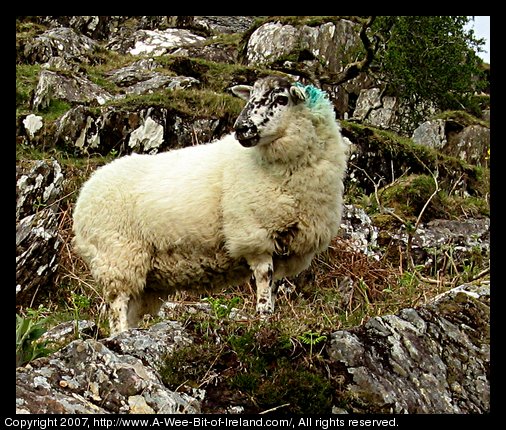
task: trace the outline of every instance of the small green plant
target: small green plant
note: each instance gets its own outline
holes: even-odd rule
[[[71,308],[75,325],[75,333],[77,338],[79,332],[78,329],[78,323],[81,318],[82,320],[82,314],[90,309],[91,303],[90,298],[84,295],[79,294],[72,292],[70,300],[71,304],[70,308]]]
[[[327,336],[314,332],[308,331],[298,336],[298,338],[302,343],[310,346],[310,361],[312,361],[313,355],[313,346],[318,345],[318,344],[327,340]]]
[[[228,318],[233,308],[240,304],[241,300],[239,297],[233,297],[232,299],[228,299],[207,297],[203,300],[210,304],[212,313],[216,318],[221,319]]]
[[[50,351],[46,341],[39,341],[40,337],[47,331],[47,318],[42,315],[48,310],[41,306],[37,310],[29,309],[26,316],[16,314],[16,367],[22,366],[36,358],[47,355]]]

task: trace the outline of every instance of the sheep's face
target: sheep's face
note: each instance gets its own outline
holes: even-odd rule
[[[232,87],[232,93],[248,102],[234,124],[235,136],[242,146],[249,147],[268,144],[282,135],[283,131],[282,124],[284,123],[283,118],[293,106],[305,100],[306,96],[303,88],[291,84],[288,80],[277,77],[269,77],[258,80],[253,86],[239,85]]]

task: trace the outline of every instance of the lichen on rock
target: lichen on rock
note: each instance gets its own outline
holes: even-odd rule
[[[172,323],[163,323],[152,327],[146,334],[139,330],[135,330],[120,337],[102,341],[77,339],[50,357],[37,359],[26,367],[17,369],[16,378],[16,413],[196,413],[200,412],[200,403],[189,395],[168,390],[160,381],[155,365],[164,355],[180,344],[187,344],[190,340],[182,331],[182,327]]]
[[[327,349],[330,358],[344,367],[348,382],[342,394],[348,403],[347,412],[428,413],[483,413],[489,411],[490,403],[489,366],[490,359],[489,316],[489,301],[490,291],[487,283],[479,286],[465,285],[449,291],[424,306],[404,309],[399,314],[371,318],[365,325],[348,330],[332,333],[330,344]]]

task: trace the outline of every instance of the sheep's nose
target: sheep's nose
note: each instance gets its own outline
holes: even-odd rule
[[[234,127],[236,139],[245,147],[255,146],[259,142],[258,129],[254,124],[240,122],[242,123],[236,123]]]
[[[257,133],[257,127],[253,124],[249,124],[245,122],[241,122],[243,123],[236,123],[234,127],[235,130],[238,134],[243,135],[253,135]]]
[[[243,123],[244,124],[239,124],[235,126],[235,131],[240,134],[247,134],[249,130],[250,127],[247,125]]]

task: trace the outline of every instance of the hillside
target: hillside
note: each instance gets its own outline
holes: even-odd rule
[[[16,230],[17,410],[21,412],[96,413],[259,413],[264,411],[302,413],[358,412],[365,413],[472,413],[489,411],[490,117],[488,94],[477,95],[479,109],[473,112],[455,110],[437,111],[406,128],[403,99],[390,93],[374,71],[364,71],[345,83],[333,86],[328,77],[338,75],[360,51],[359,29],[353,20],[334,17],[203,17],[18,17],[16,24]],[[164,307],[161,314],[145,319],[142,328],[111,338],[103,313],[104,302],[98,286],[72,248],[72,209],[81,185],[96,168],[129,153],[155,153],[205,143],[230,133],[244,102],[231,95],[230,86],[253,83],[259,76],[287,74],[327,90],[351,149],[345,188],[345,208],[341,230],[327,251],[316,257],[308,270],[282,284],[275,314],[266,322],[254,316],[254,291],[248,283],[210,296],[181,292]]]

